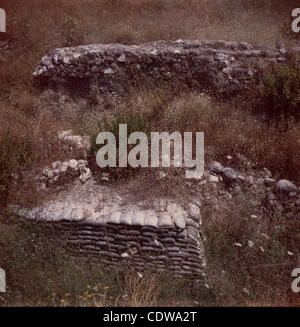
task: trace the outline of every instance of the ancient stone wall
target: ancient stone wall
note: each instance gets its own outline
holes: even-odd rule
[[[45,187],[66,176],[65,172],[78,177],[83,184],[70,190],[69,194],[60,193],[57,200],[48,202],[41,206],[30,210],[17,208],[15,212],[22,216],[40,221],[48,222],[55,227],[71,253],[75,255],[92,256],[98,258],[111,267],[124,262],[139,270],[149,267],[157,271],[170,270],[177,276],[187,276],[197,280],[202,279],[205,262],[201,222],[200,205],[191,201],[185,205],[166,199],[158,199],[146,209],[144,204],[130,201],[124,202],[120,194],[103,189],[101,185],[95,184],[84,160],[77,161],[72,160],[62,163],[55,162],[53,166],[44,170],[39,180]],[[259,62],[283,63],[288,59],[288,52],[284,49],[267,49],[255,48],[246,43],[240,42],[210,41],[161,41],[135,46],[117,44],[107,45],[92,45],[69,48],[57,49],[44,56],[33,74],[45,82],[66,83],[80,80],[88,84],[92,81],[96,81],[103,92],[123,92],[132,84],[150,78],[155,80],[172,79],[183,82],[199,90],[218,89],[232,92],[246,88],[260,76]],[[210,175],[210,182],[215,183],[222,179],[228,185],[239,179],[231,168],[223,168],[219,166],[213,172],[223,176]],[[83,140],[69,133],[60,136],[72,142],[79,142],[83,148],[87,146]]]
[[[77,80],[87,81],[96,80],[103,92],[115,92],[124,91],[130,86],[149,78],[156,80],[171,80],[181,81],[198,90],[215,89],[232,92],[246,88],[252,82],[256,82],[259,72],[258,61],[279,63],[286,61],[288,55],[285,49],[271,49],[255,48],[250,44],[243,42],[213,41],[188,41],[178,40],[176,41],[159,41],[140,45],[100,44],[57,49],[44,56],[34,72],[34,76],[48,82],[52,80],[65,82]],[[292,50],[299,51],[300,47]]]

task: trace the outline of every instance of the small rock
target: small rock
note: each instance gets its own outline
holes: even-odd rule
[[[288,52],[283,48],[280,48],[279,50],[280,54],[284,55]]]
[[[63,162],[60,168],[60,173],[65,173],[67,170],[69,166],[69,163],[67,162]]]
[[[106,74],[113,74],[114,72],[111,68],[107,68],[105,69],[104,69],[103,73]]]
[[[210,174],[208,178],[209,182],[215,183],[219,182],[219,177],[217,176],[211,175]]]
[[[215,60],[220,61],[226,60],[228,58],[226,54],[225,56],[223,53],[216,53],[215,58]]]
[[[237,178],[237,174],[236,173],[232,168],[228,167],[226,167],[226,169],[225,167],[222,175],[225,183],[230,183],[234,182]]]
[[[286,193],[293,192],[297,192],[297,189],[296,185],[289,181],[285,179],[281,179],[276,185],[276,190],[280,192],[284,192]]]
[[[77,160],[73,159],[72,158],[69,162],[69,165],[71,168],[76,170],[76,169],[78,165],[78,164]]]
[[[47,177],[48,176],[49,168],[45,167],[47,168],[45,168],[42,170],[42,174]]]
[[[213,162],[212,163],[210,169],[213,173],[220,174],[222,174],[224,170],[224,168],[221,163],[220,163],[216,161],[215,161]]]
[[[60,170],[61,166],[62,166],[62,162],[61,161],[58,161],[54,162],[51,164],[53,169],[57,169]]]
[[[58,169],[54,169],[53,172],[54,176],[58,176],[60,172],[60,170]]]
[[[164,171],[160,171],[159,174],[159,178],[162,179],[166,177],[167,175]]]
[[[120,62],[125,62],[126,61],[126,57],[123,53],[120,57],[119,56],[117,60]]]

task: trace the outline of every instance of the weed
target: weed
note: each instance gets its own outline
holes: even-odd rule
[[[291,116],[299,119],[300,115],[300,59],[297,57],[293,57],[289,62],[275,67],[274,71],[267,75],[264,80],[264,86],[262,90],[262,97],[264,104],[264,109],[268,116],[274,119],[279,119],[282,117],[286,119]]]

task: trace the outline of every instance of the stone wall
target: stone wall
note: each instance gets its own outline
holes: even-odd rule
[[[149,268],[158,272],[166,270],[172,272],[174,276],[181,277],[187,276],[191,279],[202,280],[205,264],[205,260],[203,242],[201,230],[202,223],[199,204],[191,202],[183,206],[170,199],[157,199],[150,207],[144,202],[134,202],[126,201],[116,192],[107,187],[101,186],[92,180],[84,184],[74,184],[70,190],[60,193],[58,199],[51,200],[38,207],[31,209],[26,209],[14,206],[14,212],[19,215],[54,227],[58,237],[73,256],[95,257],[108,266],[113,267],[120,264],[127,264],[139,271]]]
[[[81,255],[86,257],[91,256],[112,267],[121,264],[126,264],[138,271],[142,271],[148,268],[156,272],[169,271],[173,272],[175,277],[180,277],[189,276],[190,279],[201,280],[203,271],[202,254],[196,239],[191,238],[186,235],[183,230],[171,226],[158,228],[149,226],[118,224],[109,223],[105,225],[75,224],[66,221],[54,225],[58,230],[67,244],[68,250],[76,256]]]
[[[256,82],[260,71],[258,61],[279,63],[286,61],[288,54],[284,48],[279,49],[255,48],[250,44],[243,42],[215,41],[188,41],[178,40],[176,41],[159,41],[140,45],[102,44],[56,49],[43,57],[34,72],[35,77],[47,83],[54,79],[56,84],[60,82],[64,83],[77,80],[86,81],[96,80],[102,92],[117,92],[124,91],[130,86],[149,78],[156,80],[167,80],[171,79],[183,82],[190,86],[199,90],[215,89],[232,92],[246,88],[252,81]],[[299,52],[300,48],[296,48],[292,50]]]
[[[200,204],[192,201],[186,204],[168,199],[158,199],[150,206],[132,201],[123,201],[121,195],[99,185],[90,177],[84,179],[85,183],[73,188],[66,194],[60,193],[56,200],[46,202],[41,206],[30,210],[15,208],[17,214],[36,220],[50,223],[56,230],[70,252],[75,255],[92,256],[98,258],[111,267],[124,262],[140,271],[148,267],[157,271],[170,270],[177,276],[188,276],[192,279],[202,280],[205,264],[205,260],[201,222]],[[125,91],[131,84],[151,78],[155,80],[170,79],[185,83],[198,90],[218,89],[224,91],[235,92],[246,88],[260,77],[260,62],[282,63],[288,59],[288,52],[284,49],[268,49],[254,48],[249,44],[241,42],[211,41],[179,41],[161,41],[139,45],[92,45],[69,48],[57,49],[44,56],[34,72],[35,77],[48,85],[52,82],[65,84],[81,81],[88,86],[91,81],[96,81],[103,92],[117,93]],[[75,160],[57,164],[43,172],[42,181],[50,177],[59,180],[59,176],[65,176],[64,171],[79,175]],[[230,167],[219,172],[227,186],[238,179]],[[65,133],[63,139],[67,137],[70,142],[77,142],[79,138]],[[211,183],[219,182],[219,176],[210,175]],[[86,173],[88,167],[82,166],[82,171]]]

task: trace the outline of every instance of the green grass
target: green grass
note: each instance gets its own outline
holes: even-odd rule
[[[145,270],[141,279],[129,266],[119,266],[112,270],[106,270],[101,261],[91,258],[72,258],[59,241],[54,229],[46,225],[29,222],[3,212],[0,216],[0,267],[6,271],[7,279],[7,292],[0,295],[0,306],[140,306],[163,305],[194,305],[200,301],[207,303],[208,295],[202,285],[196,293],[189,281],[182,279],[175,280],[167,273],[158,274]]]

